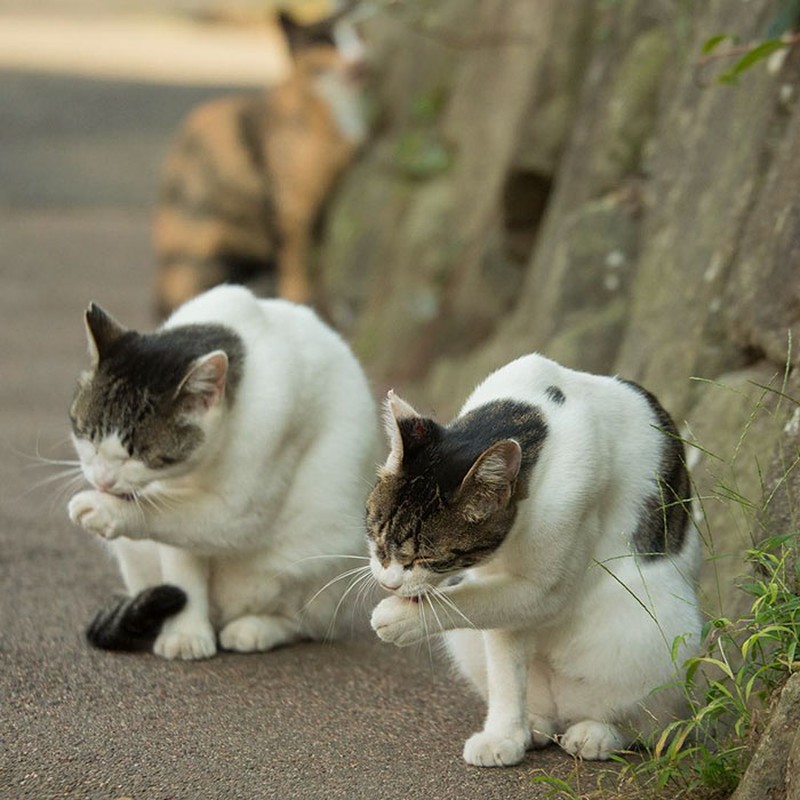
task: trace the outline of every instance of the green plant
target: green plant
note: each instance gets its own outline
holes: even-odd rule
[[[748,553],[748,561],[754,566],[754,575],[742,581],[741,588],[752,597],[750,612],[736,621],[721,617],[710,620],[705,627],[707,646],[704,654],[688,660],[687,690],[692,712],[687,719],[672,723],[640,762],[622,762],[619,782],[654,792],[668,790],[671,798],[707,798],[727,797],[735,788],[747,764],[751,739],[757,728],[760,713],[772,693],[800,664],[797,660],[800,631],[800,597],[794,594],[788,567],[790,553],[800,545],[800,533],[771,537]]]
[[[716,79],[719,83],[732,85],[737,83],[741,74],[758,63],[767,59],[776,51],[788,49],[800,42],[800,34],[792,32],[800,22],[800,0],[780,0],[777,11],[769,24],[764,39],[741,45],[736,37],[725,34],[718,34],[708,39],[702,46],[699,66],[721,59],[736,59],[731,66],[719,74]],[[722,44],[727,46],[721,49]]]

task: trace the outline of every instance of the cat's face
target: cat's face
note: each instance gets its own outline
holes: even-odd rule
[[[280,13],[278,20],[285,36],[294,60],[295,68],[307,79],[323,88],[333,84],[356,91],[362,89],[366,71],[366,50],[364,42],[357,30],[356,13],[344,10],[313,24],[300,26],[286,13]]]
[[[502,544],[514,521],[516,506],[512,498],[521,463],[521,446],[514,440],[499,441],[479,454],[472,454],[448,437],[448,430],[419,415],[407,404],[390,393],[386,421],[392,450],[367,501],[367,527],[373,575],[384,588],[403,596],[418,596],[438,585],[449,576],[487,561]]]
[[[85,477],[96,489],[129,499],[147,493],[147,488],[159,481],[184,475],[197,467],[213,443],[224,416],[223,400],[229,369],[229,360],[226,351],[216,350],[198,355],[206,346],[202,338],[209,338],[209,329],[198,329],[188,336],[181,330],[145,335],[125,330],[97,306],[92,305],[85,316],[93,368],[82,374],[70,410],[73,440]]]

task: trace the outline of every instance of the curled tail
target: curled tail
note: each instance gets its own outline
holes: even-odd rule
[[[159,633],[164,621],[183,609],[187,600],[186,592],[173,585],[164,584],[143,590],[133,597],[119,600],[96,615],[86,631],[86,637],[93,646],[102,649],[122,651],[139,651],[148,649]]]

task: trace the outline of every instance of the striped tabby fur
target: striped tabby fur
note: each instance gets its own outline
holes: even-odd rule
[[[325,202],[341,172],[351,161],[365,134],[360,109],[360,54],[337,45],[343,21],[299,27],[282,14],[281,20],[293,57],[293,72],[283,83],[263,91],[223,97],[197,107],[184,122],[164,163],[154,233],[154,243],[157,257],[156,308],[163,317],[190,298],[219,283],[261,283],[277,278],[277,295],[298,302],[311,302],[314,294],[308,269],[314,236]]]

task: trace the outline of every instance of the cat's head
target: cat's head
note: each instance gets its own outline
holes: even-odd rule
[[[81,374],[70,410],[72,437],[85,477],[96,489],[125,497],[144,493],[153,482],[184,475],[196,468],[215,446],[225,415],[226,400],[236,388],[243,358],[243,345],[237,335],[222,326],[204,325],[179,327],[145,335],[124,328],[102,309],[92,303],[84,316],[92,368]]]
[[[385,588],[403,596],[418,596],[453,574],[487,561],[502,544],[512,525],[516,514],[515,487],[522,463],[521,446],[513,439],[503,439],[477,451],[474,443],[455,426],[444,428],[431,419],[420,416],[411,406],[390,392],[386,404],[385,422],[390,444],[390,454],[367,501],[367,526],[373,576]]]
[[[297,73],[323,90],[332,89],[334,84],[342,89],[361,92],[367,72],[366,46],[358,31],[360,10],[355,9],[355,3],[344,3],[331,15],[310,24],[300,24],[290,15],[285,12],[279,14],[278,21],[287,43]]]

